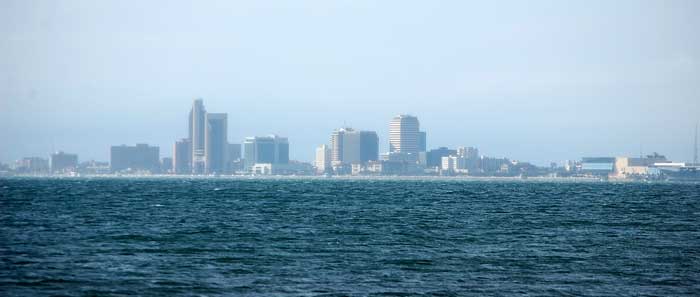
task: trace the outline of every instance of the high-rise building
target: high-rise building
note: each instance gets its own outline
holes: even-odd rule
[[[153,173],[159,172],[160,168],[159,147],[155,146],[150,146],[146,144],[136,144],[136,146],[128,146],[124,145],[118,146],[112,146],[110,152],[110,172],[118,172],[127,170],[136,171],[147,171]]]
[[[287,137],[281,137],[274,135],[265,137],[249,137],[244,140],[244,160],[245,168],[248,170],[256,164],[289,164],[289,145]]]
[[[353,129],[349,128],[342,128],[334,130],[331,136],[330,146],[331,152],[331,162],[337,164],[342,163],[343,157],[344,141],[345,132]]]
[[[426,152],[427,150],[427,133],[424,131],[420,131],[419,134],[419,152]]]
[[[206,113],[205,117],[206,121],[205,140],[205,173],[222,173],[226,170],[227,151],[228,147],[227,134],[227,114],[223,113]]]
[[[190,139],[182,139],[175,142],[173,153],[173,169],[174,173],[179,174],[188,174],[192,173],[191,165],[192,151],[192,144]]]
[[[476,172],[478,170],[479,162],[480,162],[479,151],[476,147],[458,147],[456,154],[459,160],[458,165],[458,169],[465,169],[472,173]]]
[[[51,173],[55,173],[69,171],[76,171],[78,164],[78,154],[68,154],[60,151],[50,155],[49,163],[50,171]]]
[[[345,164],[354,164],[365,163],[369,161],[376,161],[378,158],[378,137],[375,131],[358,131],[351,128],[342,128],[334,131],[331,136],[331,157],[332,163],[336,165]]]
[[[331,150],[329,146],[324,144],[319,146],[316,150],[315,159],[315,164],[317,173],[320,174],[328,173],[331,169]]]
[[[376,132],[372,131],[360,131],[360,163],[366,163],[370,161],[377,161],[379,153],[379,140]]]
[[[206,169],[205,147],[206,123],[206,111],[202,99],[195,99],[190,113],[189,122],[189,138],[192,143],[192,156],[191,160],[192,164],[191,167],[193,173],[198,174],[204,173]]]
[[[399,115],[394,117],[390,123],[389,142],[390,152],[400,153],[415,156],[416,160],[420,150],[419,143],[420,139],[419,122],[417,117],[408,115]]]
[[[160,172],[163,173],[172,173],[173,169],[173,158],[169,157],[163,157],[161,160],[161,165]]]

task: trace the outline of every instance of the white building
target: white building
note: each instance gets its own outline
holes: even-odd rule
[[[319,174],[323,174],[331,171],[331,149],[329,146],[324,144],[319,146],[316,150],[315,161],[316,172]]]
[[[389,136],[389,151],[391,152],[411,154],[417,158],[420,148],[420,139],[419,122],[417,117],[408,115],[399,115],[394,117],[390,123]]]

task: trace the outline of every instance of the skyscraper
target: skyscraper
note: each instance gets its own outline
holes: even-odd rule
[[[205,117],[206,121],[205,140],[205,173],[221,173],[226,169],[227,151],[227,147],[228,143],[227,138],[227,114],[223,113],[206,113]]]
[[[390,123],[389,136],[389,140],[390,152],[395,153],[399,153],[410,154],[416,156],[416,160],[419,150],[419,143],[420,139],[419,122],[417,117],[408,115],[399,115],[394,117]]]
[[[378,137],[376,132],[372,131],[360,131],[360,162],[365,163],[371,161],[377,161],[379,153],[379,142]]]
[[[334,165],[345,164],[352,164],[365,163],[369,161],[374,161],[378,159],[378,137],[375,131],[358,131],[351,128],[343,128],[334,130],[331,136],[331,160]]]
[[[179,174],[188,174],[192,173],[191,165],[192,151],[192,144],[190,139],[181,139],[175,143],[173,151],[173,167],[174,173]]]
[[[353,130],[350,128],[343,128],[339,129],[335,129],[331,135],[330,147],[331,151],[331,162],[338,164],[342,162],[343,158],[344,137],[347,130]]]
[[[206,163],[205,154],[205,144],[206,124],[205,120],[206,116],[206,111],[202,99],[195,99],[190,113],[189,122],[189,138],[191,139],[192,147],[192,156],[191,160],[192,164],[191,167],[193,173],[198,174],[204,173],[206,168],[205,163]]]

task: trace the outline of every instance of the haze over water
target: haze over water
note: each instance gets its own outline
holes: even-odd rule
[[[0,3],[0,140],[0,161],[8,163],[26,156],[45,156],[56,149],[79,154],[82,160],[108,161],[110,145],[145,143],[159,146],[163,156],[169,156],[174,140],[187,136],[187,112],[193,98],[202,97],[212,111],[229,113],[229,141],[236,143],[247,137],[275,133],[290,138],[290,158],[311,162],[316,145],[327,143],[332,130],[346,124],[361,129],[378,131],[382,152],[387,151],[388,123],[394,115],[406,113],[418,116],[428,136],[428,148],[476,146],[485,154],[548,165],[550,161],[576,160],[583,156],[636,156],[656,151],[675,161],[692,161],[692,131],[700,113],[700,25],[698,1],[432,1],[206,1],[19,1]]]

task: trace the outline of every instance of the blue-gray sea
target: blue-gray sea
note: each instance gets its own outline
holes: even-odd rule
[[[270,180],[234,179],[68,179],[0,178],[0,296],[101,295],[215,296],[220,295],[279,296],[458,296],[519,295],[542,296],[700,296],[700,185],[664,183],[583,183],[422,180],[346,180],[300,179]]]

